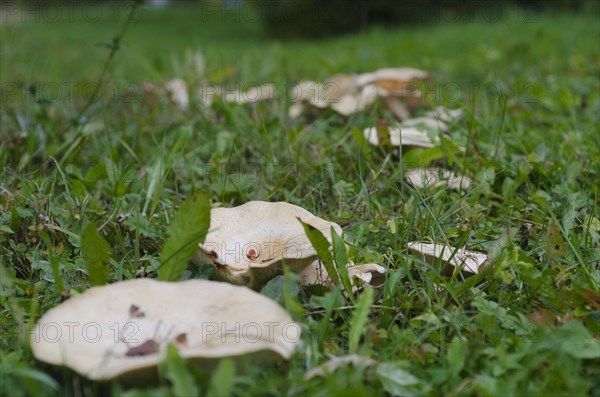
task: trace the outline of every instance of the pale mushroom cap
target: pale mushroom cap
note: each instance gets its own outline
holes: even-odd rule
[[[486,262],[488,258],[486,254],[479,252],[456,248],[449,245],[441,244],[417,242],[410,242],[408,245],[409,250],[422,255],[426,261],[430,261],[438,259],[455,267],[462,267],[466,271],[477,274],[479,272],[479,268]]]
[[[370,284],[373,278],[373,275],[382,275],[387,272],[385,268],[377,264],[372,263],[356,265],[352,262],[348,263],[347,272],[351,282],[353,291],[359,290],[354,278],[360,279],[365,284]],[[300,285],[323,285],[332,290],[335,286],[332,281],[330,276],[324,266],[318,260],[314,262],[300,273]]]
[[[420,168],[408,170],[405,175],[407,180],[414,186],[421,188],[432,187],[446,186],[451,189],[460,190],[460,189],[465,190],[471,186],[472,180],[467,176],[457,175],[451,171],[439,168],[431,167],[433,168]]]
[[[183,79],[177,78],[169,81],[165,84],[165,89],[173,103],[177,106],[177,108],[183,111],[187,110],[189,106],[189,97],[187,89],[187,84]]]
[[[414,118],[410,118],[403,121],[400,125],[403,127],[407,127],[411,126],[418,127],[422,126],[428,129],[444,132],[448,131],[448,125],[443,121],[430,117],[416,117]]]
[[[302,102],[297,102],[291,105],[288,111],[288,116],[293,119],[297,118],[301,116],[304,110],[304,106]]]
[[[439,106],[434,109],[426,112],[426,117],[431,117],[444,122],[449,123],[460,117],[463,113],[463,110],[459,108],[455,109],[449,109],[443,106]]]
[[[331,108],[338,113],[344,116],[348,116],[355,113],[363,110],[377,100],[377,90],[375,86],[371,85],[367,85],[360,91],[354,94],[345,94],[331,104]]]
[[[401,67],[399,68],[383,68],[371,73],[365,73],[357,76],[357,84],[362,85],[369,84],[375,82],[384,82],[384,88],[388,88],[387,82],[406,83],[422,80],[428,78],[428,73],[425,71],[409,67]]]
[[[307,80],[308,81],[303,81],[294,86],[289,94],[292,100],[297,101],[303,101],[316,98],[320,96],[324,89],[322,84],[313,81]]]
[[[204,280],[190,280],[176,283],[145,279],[135,279],[100,287],[94,287],[48,311],[38,322],[31,336],[31,349],[36,359],[57,365],[64,365],[91,379],[104,380],[127,374],[133,376],[156,366],[164,357],[166,347],[170,342],[177,347],[182,357],[202,362],[210,362],[220,358],[271,352],[286,359],[290,357],[299,338],[300,329],[285,310],[275,302],[247,288]],[[132,349],[148,341],[157,342],[158,350],[144,355],[126,356]]]
[[[393,146],[414,146],[428,148],[434,147],[439,142],[439,138],[437,136],[432,142],[432,140],[427,133],[416,127],[412,126],[400,127],[402,128],[389,127],[389,135],[390,141]],[[375,145],[379,145],[379,139],[376,127],[371,127],[364,129],[363,134],[370,144]]]
[[[353,95],[357,94],[359,87],[356,81],[356,76],[350,75],[339,74],[332,76],[323,84],[323,90],[319,95],[331,101],[334,101],[345,95]]]
[[[303,228],[298,219],[318,229],[331,241],[330,230],[333,227],[339,235],[343,233],[341,227],[335,223],[327,221],[315,216],[303,208],[284,202],[251,201],[235,208],[218,208],[211,210],[211,225],[204,242],[200,244],[198,254],[195,259],[197,263],[213,263],[220,275],[235,283],[257,287],[276,274],[284,261],[297,273],[316,259],[317,254],[307,237]]]

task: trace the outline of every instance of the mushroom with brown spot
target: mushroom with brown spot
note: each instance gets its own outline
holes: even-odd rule
[[[289,359],[299,338],[300,328],[285,310],[274,301],[245,287],[205,280],[190,280],[176,283],[145,279],[134,279],[105,286],[92,288],[62,303],[45,313],[37,323],[31,335],[31,349],[36,359],[55,365],[63,365],[92,380],[104,380],[119,378],[134,383],[156,379],[156,366],[164,359],[167,346],[171,344],[177,348],[181,357],[210,368],[221,358],[251,355],[256,358],[273,359],[280,358]]]
[[[251,201],[242,205],[231,208],[216,208],[211,210],[211,224],[204,242],[200,246],[194,261],[200,265],[206,263],[215,265],[217,277],[236,284],[245,285],[258,290],[269,280],[281,272],[284,263],[297,274],[317,259],[317,254],[306,236],[299,219],[328,235],[332,226],[338,234],[342,233],[341,226],[317,217],[301,207],[283,202]]]
[[[283,202],[252,201],[233,208],[216,208],[211,210],[211,226],[204,242],[200,246],[194,261],[199,265],[207,263],[215,267],[217,277],[236,284],[245,285],[255,289],[260,289],[271,279],[282,272],[283,264],[289,266],[290,270],[300,274],[301,283],[305,285],[319,283],[328,286],[331,281],[324,268],[317,270],[319,259],[299,220],[321,231],[331,244],[331,228],[341,235],[343,230],[336,223],[327,221],[312,214],[299,206]],[[377,265],[349,266],[349,274],[355,282],[355,286],[362,283],[371,281],[372,274],[385,272],[385,269]]]

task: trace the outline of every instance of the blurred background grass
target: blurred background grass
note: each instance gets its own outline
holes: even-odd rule
[[[489,23],[485,8],[471,8],[464,11],[448,11],[438,16],[424,17],[426,21],[437,20],[441,23],[410,23],[381,25],[374,22],[363,27],[358,35],[336,35],[317,41],[308,41],[298,38],[302,32],[312,30],[310,26],[294,27],[300,33],[291,38],[271,33],[270,22],[239,11],[243,9],[218,3],[215,10],[200,2],[178,2],[166,8],[143,7],[137,13],[110,74],[116,79],[133,80],[168,78],[178,74],[185,51],[202,51],[205,56],[208,75],[232,67],[236,72],[224,74],[233,80],[254,81],[265,79],[321,79],[333,73],[367,71],[386,66],[407,65],[429,69],[438,73],[453,72],[453,78],[483,77],[484,72],[504,77],[537,65],[543,56],[546,70],[563,70],[565,61],[576,67],[597,67],[597,59],[593,59],[598,30],[597,12],[579,12],[551,10],[511,8],[501,1],[500,14]],[[79,8],[63,8],[57,22],[51,20],[55,11],[48,7],[36,23],[36,15],[8,9],[3,17],[0,73],[4,82],[95,80],[108,53],[107,48],[125,20],[128,12],[127,3],[99,3],[100,17],[95,19],[96,8],[86,8],[84,1]],[[29,5],[31,11],[46,9],[42,2],[40,6]],[[593,58],[579,58],[581,54],[590,54]]]

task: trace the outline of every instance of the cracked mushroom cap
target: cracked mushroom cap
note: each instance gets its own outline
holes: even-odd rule
[[[31,336],[31,350],[37,359],[51,364],[67,366],[91,380],[106,380],[118,377],[127,380],[148,382],[156,378],[155,366],[164,359],[167,346],[172,343],[178,349],[180,356],[205,366],[212,366],[218,359],[250,354],[260,357],[280,357],[289,359],[300,336],[300,328],[283,308],[273,301],[247,288],[204,280],[190,280],[176,283],[145,279],[134,279],[91,289],[71,298],[45,313],[38,322]]]
[[[236,284],[244,285],[257,289],[261,287],[270,279],[280,273],[284,262],[297,274],[316,260],[318,256],[307,237],[299,219],[317,229],[319,229],[331,243],[330,230],[332,226],[338,234],[342,234],[342,228],[335,223],[319,218],[301,207],[283,202],[252,201],[233,208],[217,208],[211,210],[211,225],[204,242],[200,244],[195,260],[197,264],[213,263],[219,277]]]

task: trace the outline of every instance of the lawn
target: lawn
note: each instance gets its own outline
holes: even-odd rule
[[[0,394],[5,395],[178,395],[186,392],[207,395],[254,395],[549,396],[600,396],[600,123],[600,19],[596,13],[516,13],[509,9],[493,24],[476,15],[473,21],[372,29],[360,33],[314,41],[268,38],[259,22],[228,15],[206,15],[194,8],[139,9],[124,32],[128,7],[103,8],[93,21],[77,7],[55,19],[46,9],[40,18],[19,12],[2,15],[1,33],[0,188]],[[273,280],[263,294],[276,297],[303,329],[302,338],[290,361],[263,365],[247,360],[223,361],[213,373],[186,363],[160,371],[158,383],[131,387],[118,382],[94,383],[68,370],[34,360],[28,345],[27,331],[48,309],[91,287],[79,237],[91,222],[110,246],[109,283],[140,277],[156,278],[167,227],[185,198],[203,191],[215,206],[233,207],[254,200],[290,202],[340,226],[356,263],[377,263],[387,269],[385,285],[373,289],[372,299],[349,300],[340,289],[301,288],[289,272]],[[303,80],[322,81],[336,73],[357,73],[405,65],[429,71],[433,78],[423,88],[427,109],[441,104],[465,112],[442,143],[441,151],[370,146],[361,131],[390,116],[381,106],[345,118],[329,110],[310,112],[295,120],[287,116],[290,103],[283,88]],[[193,96],[188,111],[178,111],[162,94],[144,95],[144,83],[163,84],[176,76],[185,79],[192,88],[204,82],[229,89],[265,83],[278,83],[274,100],[241,105],[217,100],[207,108]],[[408,241],[435,241],[488,253],[492,261],[485,272],[468,278],[464,273],[444,274],[440,264],[430,265],[408,251]],[[468,191],[412,187],[403,176],[411,163],[442,166],[472,177],[473,185]],[[357,355],[334,371],[306,379],[306,374],[332,358]],[[209,278],[212,272],[189,265],[181,278]],[[101,76],[98,101],[86,104]],[[114,37],[121,38],[108,63]]]

